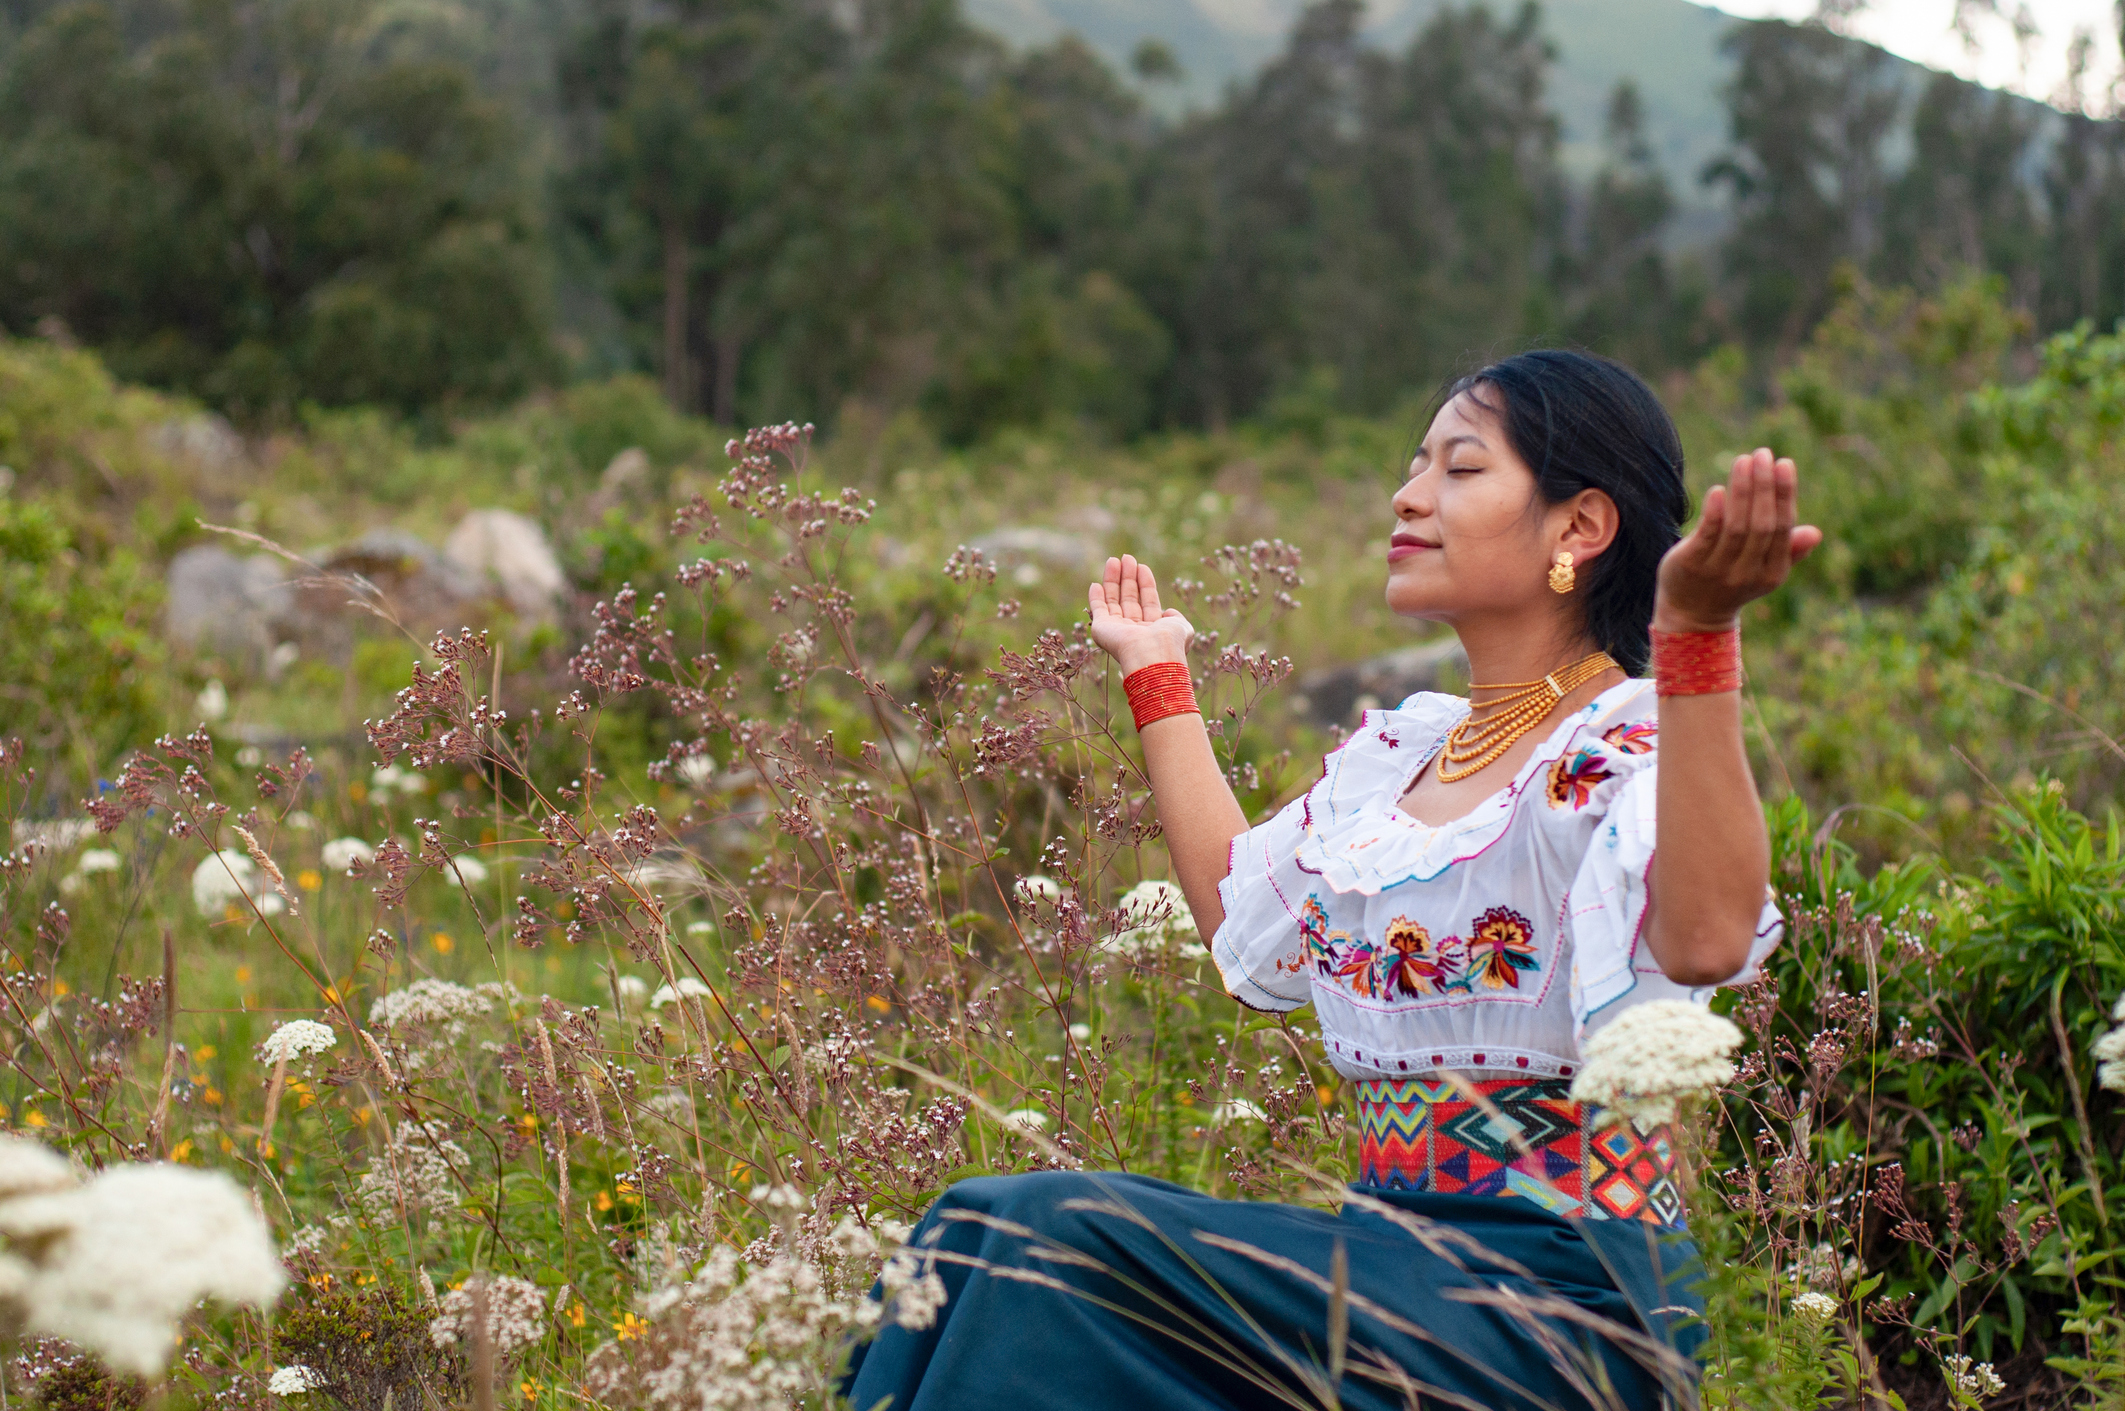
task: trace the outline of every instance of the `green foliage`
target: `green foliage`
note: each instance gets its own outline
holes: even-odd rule
[[[127,742],[145,739],[162,721],[158,676],[164,653],[157,630],[158,590],[151,571],[128,549],[97,557],[86,556],[51,504],[37,499],[0,498],[0,682],[0,733],[25,738],[49,759],[69,758],[90,768]]]
[[[357,1289],[333,1288],[329,1279],[323,1289],[303,1287],[284,1302],[275,1319],[273,1333],[275,1364],[308,1367],[316,1376],[319,1390],[350,1411],[387,1411],[391,1407],[427,1405],[431,1398],[450,1405],[464,1393],[462,1363],[435,1345],[428,1332],[433,1313],[410,1294],[385,1281]]]
[[[95,344],[125,376],[189,390],[252,418],[284,414],[301,402],[375,402],[403,409],[508,399],[548,372],[540,238],[513,167],[509,115],[477,91],[469,70],[389,38],[381,5],[330,0],[278,0],[254,6],[81,1],[50,7],[0,57],[0,320],[19,330],[49,322]]]

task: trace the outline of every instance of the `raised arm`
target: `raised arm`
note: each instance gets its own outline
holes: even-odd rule
[[[1715,694],[1663,695],[1660,702],[1657,840],[1650,879],[1646,936],[1653,955],[1669,978],[1687,986],[1722,983],[1744,969],[1769,882],[1769,841],[1745,747],[1740,693],[1728,691]],[[1793,462],[1763,449],[1736,459],[1729,485],[1709,490],[1697,529],[1669,551],[1661,563],[1653,627],[1656,633],[1697,634],[1733,631],[1743,605],[1780,587],[1792,566],[1822,541],[1819,529],[1794,525],[1797,475]]]
[[[1202,716],[1182,713],[1154,721],[1140,733],[1145,763],[1176,880],[1183,890],[1195,922],[1206,944],[1224,920],[1218,885],[1227,874],[1231,841],[1248,829],[1247,819],[1218,765]],[[1114,658],[1123,675],[1162,662],[1184,662],[1192,629],[1180,611],[1162,608],[1153,571],[1130,556],[1107,559],[1103,579],[1089,586],[1093,640]]]

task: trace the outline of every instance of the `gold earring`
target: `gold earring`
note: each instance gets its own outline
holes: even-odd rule
[[[1575,587],[1576,577],[1573,556],[1570,552],[1561,551],[1556,554],[1554,563],[1548,573],[1548,584],[1552,591],[1560,595],[1570,594]]]

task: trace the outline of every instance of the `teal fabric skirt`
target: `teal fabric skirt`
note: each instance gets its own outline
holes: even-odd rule
[[[1379,1411],[1455,1406],[1495,1411],[1637,1411],[1686,1404],[1699,1326],[1694,1248],[1683,1233],[1635,1220],[1569,1221],[1518,1197],[1446,1195],[1357,1186],[1340,1214],[1287,1205],[1214,1199],[1165,1182],[1131,1175],[1056,1172],[969,1180],[950,1187],[919,1224],[910,1241],[941,1277],[949,1297],[927,1330],[892,1327],[854,1353],[842,1387],[856,1411],[1093,1411],[1197,1411],[1280,1406]],[[1345,1321],[1340,1360],[1329,1322],[1339,1305]],[[1334,1297],[1339,1247],[1347,1297]]]

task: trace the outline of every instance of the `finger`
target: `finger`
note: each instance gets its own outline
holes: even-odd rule
[[[1103,572],[1102,590],[1109,610],[1118,610],[1120,602],[1120,586],[1122,567],[1120,558],[1111,556],[1106,561]]]
[[[1146,621],[1156,620],[1163,615],[1154,572],[1147,564],[1138,564],[1138,586],[1143,615]]]
[[[1752,460],[1752,493],[1749,511],[1747,539],[1736,568],[1749,578],[1759,581],[1770,572],[1774,557],[1784,551],[1787,527],[1778,523],[1779,502],[1777,465],[1770,451],[1759,448]]]
[[[1140,622],[1143,618],[1138,580],[1138,564],[1132,555],[1124,554],[1121,559],[1120,588],[1120,612],[1126,619]]]
[[[1093,621],[1097,622],[1109,615],[1108,599],[1105,585],[1102,581],[1089,584],[1088,591],[1090,614]]]
[[[1792,533],[1797,495],[1797,468],[1790,458],[1781,458],[1772,465],[1770,491],[1770,523],[1765,532],[1765,548],[1761,568],[1766,577],[1774,581],[1782,581],[1792,564]]]
[[[1796,563],[1803,559],[1823,542],[1824,536],[1820,529],[1811,525],[1796,526],[1791,532],[1790,541],[1791,562]]]
[[[1730,493],[1727,487],[1715,484],[1707,492],[1698,526],[1691,537],[1695,542],[1695,556],[1701,560],[1709,558],[1717,553],[1726,532]]]

